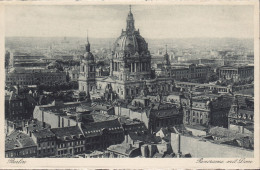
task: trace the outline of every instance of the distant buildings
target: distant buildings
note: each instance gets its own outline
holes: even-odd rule
[[[200,82],[204,82],[210,74],[211,70],[211,67],[207,66],[197,66],[193,64],[192,64],[187,67],[173,68],[171,70],[171,75],[175,80],[179,80],[181,81],[185,79],[186,79],[186,81]]]
[[[218,73],[220,78],[229,79],[233,79],[235,81],[244,80],[250,78],[254,78],[254,66],[221,66],[223,67],[218,68]]]
[[[10,61],[9,63],[11,67],[45,67],[48,63],[45,62],[40,59],[45,59],[45,56],[37,54],[20,53],[14,52],[16,53],[12,53],[11,51],[10,56]]]
[[[66,82],[66,74],[65,72],[61,72],[56,70],[52,70],[40,68],[13,68],[10,72],[6,74],[6,78],[5,81],[7,86],[18,85],[28,85],[51,84],[58,83],[62,83]]]

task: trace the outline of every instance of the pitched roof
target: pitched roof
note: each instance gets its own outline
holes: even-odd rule
[[[91,136],[100,135],[102,134],[104,129],[107,129],[108,131],[117,132],[122,132],[123,130],[122,126],[121,125],[117,119],[113,119],[115,120],[110,120],[98,122],[95,122],[82,125],[82,129],[85,133],[86,136]]]
[[[15,131],[10,134],[10,135],[6,137],[5,142],[5,150],[19,149],[23,148],[32,147],[36,146],[35,142],[27,135],[23,133],[18,131]]]
[[[44,130],[37,131],[32,134],[37,138],[44,138],[49,137],[53,137],[56,135],[54,133],[49,130],[51,129],[42,129]]]
[[[59,140],[74,140],[76,138],[83,138],[83,135],[81,131],[78,126],[71,126],[71,127],[55,128],[51,129],[51,130],[56,136]]]
[[[129,134],[128,134],[130,138],[134,141],[141,141],[145,143],[157,143],[157,142],[156,138],[152,135],[146,134],[147,133],[137,132],[129,132]]]
[[[117,144],[119,145],[114,145],[108,146],[110,147],[106,149],[112,151],[125,155],[130,156],[130,155],[134,150],[138,150],[139,148],[128,146],[130,145],[124,144]]]

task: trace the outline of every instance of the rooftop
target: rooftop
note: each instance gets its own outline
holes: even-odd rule
[[[51,133],[52,131],[56,136],[58,139],[63,140],[73,140],[79,138],[83,138],[83,135],[81,131],[78,126],[71,126],[71,127],[55,128],[51,129]]]
[[[6,137],[5,142],[5,148],[6,152],[8,150],[19,149],[23,148],[32,147],[36,146],[36,145],[32,139],[33,138],[31,138],[27,135],[23,133],[18,131],[15,131],[10,134],[10,135]]]
[[[37,138],[42,138],[53,137],[56,135],[48,129],[42,129],[44,130],[40,130],[33,133],[33,135]]]

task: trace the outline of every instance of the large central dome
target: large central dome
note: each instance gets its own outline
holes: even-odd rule
[[[126,20],[127,22],[126,31],[122,30],[122,32],[119,38],[115,41],[114,48],[114,52],[117,53],[125,53],[133,55],[137,53],[141,55],[142,54],[147,54],[148,52],[148,46],[144,38],[140,35],[139,30],[135,30],[134,22],[134,18],[130,7],[130,11],[129,12]]]

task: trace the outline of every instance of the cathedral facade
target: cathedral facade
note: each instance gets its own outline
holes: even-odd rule
[[[122,31],[120,36],[115,41],[112,53],[112,58],[110,62],[110,75],[103,77],[95,77],[94,71],[95,69],[95,61],[93,56],[90,51],[90,45],[87,40],[86,51],[81,61],[79,83],[79,91],[85,91],[91,95],[98,94],[102,96],[108,88],[114,92],[119,99],[130,99],[141,95],[152,94],[164,93],[171,92],[173,88],[173,79],[166,74],[165,76],[155,77],[153,76],[151,66],[151,57],[150,53],[148,49],[148,44],[145,40],[140,34],[139,29],[137,31],[135,28],[134,18],[130,6],[130,10],[127,17],[126,22],[126,29]],[[144,93],[144,89],[147,89],[145,93]]]

